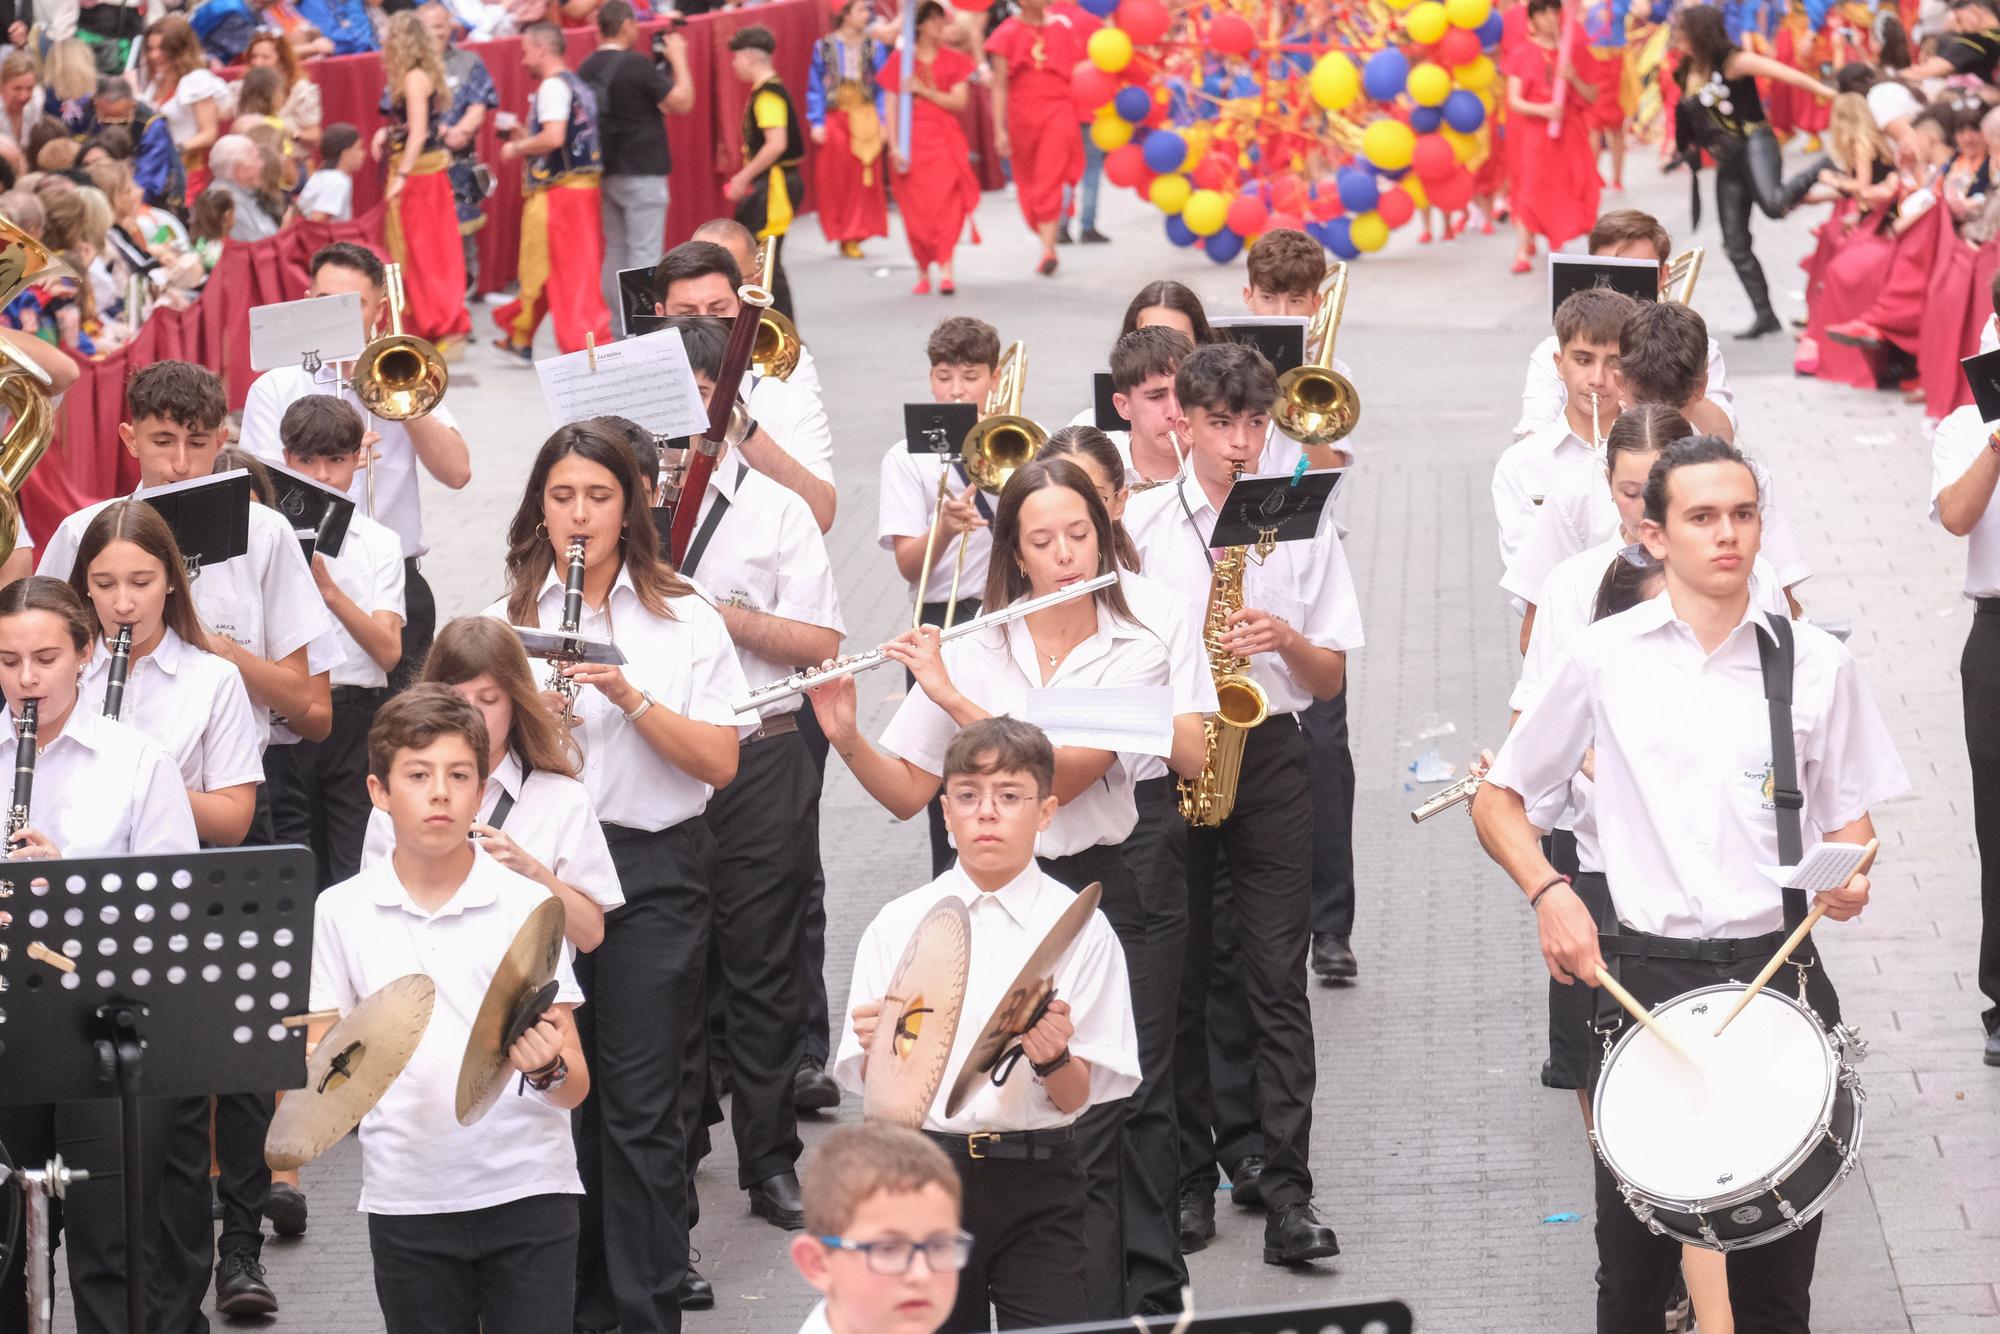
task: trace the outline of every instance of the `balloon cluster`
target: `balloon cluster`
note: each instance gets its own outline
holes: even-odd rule
[[[1489,150],[1490,135],[1481,135],[1502,85],[1492,52],[1501,38],[1502,20],[1490,0],[1330,0],[1306,6],[1291,0],[1079,0],[1103,25],[1092,32],[1071,84],[1072,105],[1104,159],[1104,178],[1145,197],[1164,214],[1167,239],[1176,246],[1201,246],[1216,263],[1229,263],[1259,234],[1277,228],[1305,229],[1343,259],[1378,250],[1424,206],[1461,210],[1475,193],[1471,165]]]

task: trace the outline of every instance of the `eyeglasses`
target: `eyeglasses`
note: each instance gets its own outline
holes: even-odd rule
[[[974,788],[962,788],[947,792],[943,799],[956,815],[970,816],[977,813],[983,804],[990,798],[997,813],[1004,817],[1016,815],[1032,800],[1027,794],[1012,789],[989,793]]]
[[[861,1253],[870,1272],[883,1275],[901,1275],[908,1272],[917,1253],[922,1251],[928,1268],[934,1272],[958,1272],[967,1265],[974,1238],[969,1232],[960,1231],[950,1236],[937,1238],[924,1242],[914,1242],[902,1239],[887,1239],[876,1241],[855,1241],[835,1236],[819,1235],[818,1240],[832,1249]]]
[[[1620,549],[1617,554],[1619,559],[1629,565],[1639,569],[1651,569],[1658,563],[1643,543],[1634,543]]]

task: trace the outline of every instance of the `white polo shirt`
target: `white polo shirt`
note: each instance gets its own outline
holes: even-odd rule
[[[535,771],[524,776],[521,761],[511,749],[488,777],[477,820],[490,824],[503,792],[514,799],[501,829],[529,855],[542,863],[559,879],[607,911],[622,906],[625,900],[615,866],[589,794],[577,780],[555,772]],[[395,829],[387,811],[376,808],[370,814],[360,864],[364,870],[389,857],[395,846]]]
[[[1988,446],[1989,430],[1974,404],[1955,409],[1940,422],[1932,443],[1931,521],[1939,523],[1938,498],[1944,488],[1961,479]],[[2000,596],[2000,501],[1991,501],[1968,536],[1964,590],[1966,598],[1986,598]]]
[[[899,441],[884,454],[880,469],[878,497],[878,543],[893,555],[896,537],[927,537],[938,510],[937,490],[940,473],[949,475],[947,491],[961,496],[969,484],[950,455],[908,452],[906,441]],[[992,547],[991,527],[971,530],[964,537],[965,554],[960,580],[961,598],[983,598]],[[953,572],[957,568],[960,538],[939,533],[924,593],[926,601],[943,602],[949,598]],[[913,601],[918,593],[914,581],[907,586]],[[986,497],[989,510],[995,499]]]
[[[27,826],[44,834],[66,858],[192,852],[199,848],[191,807],[177,767],[161,744],[134,726],[106,719],[81,695],[58,736],[44,743],[38,755]],[[9,709],[0,732],[0,768],[10,775],[15,771],[18,740],[12,721],[19,711]]]
[[[694,531],[702,532],[721,497],[729,502],[692,570],[684,564],[681,572],[717,601],[845,634],[834,578],[824,539],[807,503],[797,495],[736,459],[725,459],[711,472]],[[787,677],[805,664],[776,662],[739,645],[735,651],[745,679],[752,688]],[[805,705],[803,694],[764,705],[760,712],[765,720],[793,712]],[[743,727],[744,736],[755,730],[754,724]]]
[[[1032,860],[1016,878],[992,893],[981,892],[955,864],[937,879],[886,904],[864,931],[856,953],[847,1011],[884,996],[907,942],[926,913],[948,895],[966,904],[971,918],[971,949],[962,1013],[940,1087],[922,1128],[947,1133],[1052,1129],[1071,1123],[1083,1113],[1057,1110],[1022,1058],[1004,1084],[995,1088],[988,1078],[955,1117],[944,1115],[949,1092],[982,1027],[998,1009],[1018,971],[1075,898],[1074,891],[1043,874]],[[1140,1069],[1126,962],[1121,946],[1102,912],[1097,910],[1057,965],[1053,975],[1057,997],[1068,1002],[1075,1031],[1068,1046],[1072,1056],[1092,1067],[1088,1108],[1129,1096],[1140,1084]],[[850,1027],[844,1026],[832,1074],[849,1091],[861,1093],[866,1054]]]
[[[404,557],[399,539],[393,532],[356,511],[352,518],[340,555],[325,558],[334,583],[366,613],[391,612],[400,618],[406,615]],[[387,686],[387,674],[337,619],[333,618],[345,657],[330,673],[330,685],[379,688]]]
[[[817,363],[809,348],[802,344],[798,361],[791,376],[785,382],[803,391],[816,401],[823,399],[823,388],[817,369]]]
[[[780,447],[809,472],[830,484],[834,484],[832,437],[828,419],[818,397],[795,382],[752,376],[745,397],[749,414]]]
[[[1571,431],[1565,419],[1539,430],[1505,449],[1496,464],[1491,482],[1503,566],[1510,566],[1534,525],[1540,504],[1561,485],[1566,475],[1580,475],[1595,479],[1603,490],[1603,469],[1593,445]]]
[[[655,704],[699,722],[737,728],[741,722],[733,706],[749,689],[720,614],[701,596],[672,597],[666,604],[674,619],[658,618],[643,606],[623,564],[605,604],[583,607],[580,634],[616,642],[628,659],[622,670],[630,683],[654,696]],[[667,829],[703,812],[713,789],[662,758],[600,690],[586,686],[577,692],[574,711],[579,721],[573,733],[584,755],[581,778],[602,821],[649,833]],[[550,627],[561,625],[564,584],[552,568],[539,592],[537,625]],[[505,598],[487,608],[483,614],[507,620]]]
[[[491,1113],[468,1128],[455,1119],[456,1084],[473,1023],[502,957],[530,913],[550,898],[549,891],[483,856],[476,856],[456,895],[432,916],[415,906],[395,872],[393,859],[385,859],[320,894],[316,907],[309,1008],[346,1013],[386,984],[409,973],[429,974],[435,985],[435,1008],[411,1061],[359,1126],[363,1175],[359,1209],[367,1214],[412,1215],[467,1212],[545,1194],[581,1194],[568,1112],[511,1078]],[[558,1003],[581,1005],[584,999],[565,958],[557,963]]]
[[[357,505],[359,514],[371,517],[396,533],[403,557],[421,557],[428,549],[420,497],[418,460],[407,422],[381,418],[367,412],[349,386],[337,392],[332,383],[318,383],[301,367],[291,366],[265,371],[251,385],[243,409],[240,439],[243,446],[262,460],[284,463],[280,426],[285,410],[300,399],[315,394],[337,396],[361,413],[367,429],[380,434],[375,469],[375,508],[371,516],[367,507],[367,472],[358,469],[346,494]],[[456,431],[459,425],[447,405],[441,402],[428,416],[433,420]]]
[[[1595,747],[1593,803],[1610,891],[1621,921],[1643,932],[1684,937],[1753,937],[1783,926],[1781,891],[1758,867],[1778,865],[1770,729],[1755,636],[1770,633],[1754,603],[1747,603],[1739,625],[1712,655],[1705,652],[1665,594],[1580,631],[1541,694],[1502,747],[1488,781],[1520,794],[1531,811],[1561,800],[1588,751]],[[1893,744],[1846,648],[1821,629],[1796,623],[1792,716],[1805,838],[1845,826],[1909,786]]]
[[[1243,606],[1260,609],[1293,625],[1313,646],[1345,652],[1360,648],[1365,642],[1350,569],[1329,509],[1322,511],[1319,528],[1313,539],[1279,542],[1265,561],[1247,560]],[[1198,637],[1205,622],[1212,578],[1208,543],[1219,515],[1191,470],[1178,484],[1156,487],[1131,499],[1123,523],[1140,554],[1143,574],[1177,594]],[[1250,673],[1266,693],[1272,714],[1297,713],[1312,704],[1313,694],[1295,679],[1279,654],[1272,652],[1252,656]]]
[[[155,738],[175,761],[182,785],[190,791],[207,793],[242,784],[263,782],[263,733],[238,669],[225,659],[187,644],[169,627],[164,627],[161,639],[151,652],[131,659],[118,720]],[[101,714],[110,675],[111,639],[105,639],[86,665],[78,706]]]
[[[957,638],[940,649],[944,665],[958,689],[993,716],[1026,717],[1030,691],[1040,688],[1089,688],[1109,691],[1170,684],[1168,650],[1157,631],[1113,613],[1098,594],[1094,594],[1098,627],[1043,679],[1043,665],[1024,618]],[[1137,820],[1130,755],[1118,754],[1104,775],[1061,807],[1039,837],[1037,855],[1057,858],[1100,845],[1118,845],[1129,835]],[[934,776],[942,776],[946,750],[960,726],[914,683],[881,737],[881,747]]]
[[[1523,412],[1514,429],[1514,439],[1520,440],[1529,434],[1560,422],[1567,403],[1567,392],[1555,366],[1560,344],[1552,333],[1539,343],[1529,357],[1523,393]],[[1721,347],[1717,340],[1708,339],[1708,370],[1705,397],[1723,411],[1734,430],[1740,427]]]
[[[1210,715],[1219,707],[1213,677],[1197,623],[1191,617],[1185,601],[1171,588],[1154,579],[1123,571],[1119,585],[1139,622],[1155,632],[1167,648],[1173,712],[1177,717],[1184,714]],[[1135,783],[1169,774],[1165,758],[1142,753],[1125,757]]]

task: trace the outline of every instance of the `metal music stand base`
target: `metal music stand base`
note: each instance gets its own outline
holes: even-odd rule
[[[300,1087],[305,1079],[304,1030],[281,1027],[282,1017],[305,1008],[313,922],[315,863],[307,848],[285,847],[0,864],[0,910],[13,919],[0,928],[0,1104],[49,1104],[116,1097],[120,1103],[128,1333],[144,1334],[146,1234],[138,1112],[140,1097],[188,1097]],[[77,968],[66,973],[29,955],[31,941],[68,958]]]
[[[1307,1302],[1281,1306],[1198,1313],[1191,1304],[1186,1314],[1134,1317],[1123,1320],[1081,1323],[1042,1328],[1031,1334],[1115,1334],[1137,1330],[1165,1334],[1302,1334],[1411,1334],[1414,1319],[1408,1306],[1399,1300],[1337,1303]]]

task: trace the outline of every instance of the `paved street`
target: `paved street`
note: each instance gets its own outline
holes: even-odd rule
[[[1500,596],[1488,477],[1516,416],[1525,354],[1547,329],[1547,276],[1509,277],[1507,236],[1417,247],[1406,231],[1388,254],[1357,264],[1339,352],[1354,367],[1364,406],[1344,518],[1369,641],[1349,662],[1358,794],[1359,986],[1313,994],[1320,1057],[1313,1162],[1320,1204],[1341,1235],[1342,1257],[1304,1273],[1260,1263],[1260,1218],[1222,1209],[1222,1236],[1192,1265],[1199,1305],[1390,1295],[1410,1302],[1424,1330],[1579,1330],[1591,1326],[1591,1174],[1574,1098],[1538,1086],[1544,1044],[1544,977],[1529,913],[1478,852],[1467,821],[1456,814],[1413,828],[1410,763],[1433,746],[1454,763],[1503,735],[1517,625]],[[1731,341],[1750,313],[1711,226],[1698,306],[1723,338],[1749,445],[1769,462],[1817,574],[1803,592],[1812,614],[1856,623],[1851,645],[1900,745],[1916,791],[1877,814],[1883,845],[1875,905],[1861,922],[1820,933],[1849,1017],[1871,1039],[1864,1165],[1828,1210],[1815,1325],[1824,1334],[2000,1330],[2000,1072],[1980,1067],[1974,963],[1978,896],[1955,665],[1967,625],[1960,547],[1926,520],[1929,447],[1917,410],[1887,396],[1794,379],[1788,340]],[[1130,292],[1154,276],[1187,280],[1220,312],[1237,308],[1243,273],[1159,242],[1157,215],[1107,188],[1104,225],[1118,245],[1064,250],[1061,278],[1043,282],[1009,196],[989,196],[979,218],[985,245],[961,252],[959,297],[915,299],[901,242],[873,242],[867,262],[838,261],[808,218],[788,257],[803,333],[821,364],[840,466],[841,514],[830,536],[852,647],[887,636],[906,614],[903,586],[874,539],[878,459],[900,432],[899,403],[925,397],[924,335],[945,314],[976,313],[1030,346],[1029,415],[1064,422],[1085,402]],[[472,612],[496,594],[504,528],[545,423],[535,379],[480,348],[455,376],[451,400],[473,445],[476,479],[465,492],[431,497],[429,573],[445,613]],[[284,1330],[377,1330],[352,1142],[307,1172],[315,1219],[309,1238],[266,1249]],[[726,1141],[704,1170],[700,1268],[716,1283],[718,1310],[688,1318],[694,1332],[791,1330],[810,1304],[778,1233],[747,1215]],[[833,764],[823,818],[831,927],[829,982],[839,1005],[856,936],[878,904],[924,878],[922,823],[899,828]],[[1797,268],[1808,224],[1759,221],[1757,238],[1784,316],[1802,313]],[[1685,178],[1652,181],[1635,154],[1633,204],[1654,209],[1677,233],[1687,222]],[[864,710],[879,728],[901,687],[898,673],[862,677]]]

